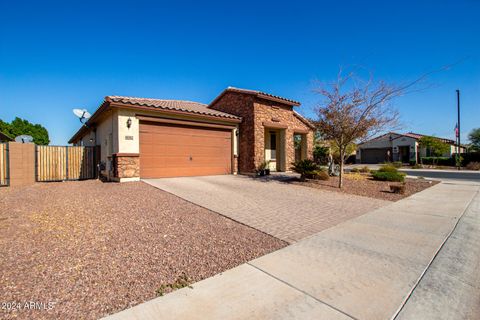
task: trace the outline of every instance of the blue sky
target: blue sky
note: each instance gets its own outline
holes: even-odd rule
[[[457,61],[463,61],[449,70],[435,74],[428,80],[432,85],[430,89],[399,98],[396,105],[402,116],[403,130],[453,138],[456,119],[456,105],[455,88],[462,91],[462,137],[475,127],[480,127],[480,2],[475,0],[441,1],[290,1],[224,1],[220,2],[156,1],[58,1],[0,1],[0,119],[9,121],[18,116],[46,126],[50,133],[52,144],[65,144],[80,126],[70,109],[81,107],[94,112],[106,94],[172,99],[184,99],[208,103],[227,86],[256,89],[298,100],[303,104],[297,111],[312,117],[313,109],[320,99],[312,93],[313,80],[328,81],[334,79],[339,67],[359,64],[372,70],[376,78],[396,83],[412,80],[423,73]]]

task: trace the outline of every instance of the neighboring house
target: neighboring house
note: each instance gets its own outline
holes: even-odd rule
[[[356,163],[380,163],[388,161],[399,161],[404,163],[408,163],[412,162],[419,163],[421,157],[431,156],[429,150],[420,146],[418,141],[425,135],[413,133],[409,133],[401,134],[393,132],[388,133],[362,143],[357,146]],[[443,155],[445,157],[450,157],[455,153],[457,153],[457,147],[454,141],[449,139],[437,138],[450,145],[450,149],[449,152]],[[465,149],[462,145],[459,153],[464,153]]]
[[[107,96],[101,105],[83,127],[70,139],[69,143],[87,146],[100,146],[100,158],[105,165],[102,174],[111,181],[129,181],[150,178],[225,174],[254,172],[263,162],[269,161],[270,169],[276,171],[287,171],[293,161],[312,157],[314,126],[292,109],[300,103],[295,101],[257,91],[233,88],[229,87],[208,105],[189,101]]]
[[[0,133],[0,142],[6,142],[13,141],[13,139],[7,135],[1,132]]]

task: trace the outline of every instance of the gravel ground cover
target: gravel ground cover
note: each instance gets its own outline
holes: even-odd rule
[[[118,184],[93,181],[45,183],[22,188],[0,188],[0,289],[0,319],[93,319],[113,313],[153,298],[178,284],[179,279],[188,279],[189,283],[198,281],[285,246],[285,242],[238,223],[141,182]]]
[[[397,201],[439,183],[438,181],[427,180],[423,179],[417,179],[405,178],[406,192],[403,194],[394,193],[390,191],[390,185],[398,185],[398,182],[378,181],[371,179],[369,175],[356,173],[354,174],[344,174],[344,187],[341,189],[338,188],[338,177],[331,177],[328,181],[314,180],[309,180],[302,182],[297,179],[290,180],[290,183],[326,190],[335,191],[362,196],[385,200],[392,201]]]

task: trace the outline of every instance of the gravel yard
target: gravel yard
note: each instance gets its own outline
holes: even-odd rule
[[[0,302],[2,306],[0,318],[43,319],[49,318],[76,319],[93,319],[107,315],[156,297],[158,289],[173,283],[184,274],[193,283],[285,246],[284,242],[140,182],[119,184],[94,181],[47,183],[21,188],[0,188],[0,248],[2,253],[0,261]],[[25,302],[45,303],[36,307],[52,308],[48,310],[33,310],[25,307]],[[18,309],[6,311],[7,307]]]
[[[328,181],[314,180],[309,180],[302,182],[297,179],[291,180],[290,183],[326,190],[340,192],[390,201],[397,201],[430,187],[440,182],[434,181],[422,179],[405,178],[405,194],[392,193],[390,190],[390,185],[398,185],[398,182],[376,181],[370,178],[369,175],[354,173],[356,174],[344,174],[344,185],[342,189],[338,188],[338,177],[331,177]]]

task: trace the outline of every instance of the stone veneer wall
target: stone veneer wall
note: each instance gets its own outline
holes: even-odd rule
[[[140,159],[139,154],[116,154],[114,161],[116,168],[114,168],[115,172],[115,178],[140,178]]]
[[[265,128],[262,122],[270,122],[288,126],[285,130],[285,160],[284,169],[289,170],[291,162],[295,160],[295,153],[293,140],[293,136],[296,130],[309,130],[306,135],[307,143],[307,157],[311,158],[313,154],[313,131],[293,113],[293,107],[283,104],[257,98],[251,95],[235,92],[228,92],[213,105],[209,107],[213,109],[241,116],[243,120],[239,127],[240,132],[239,139],[239,153],[238,164],[239,172],[253,172],[264,160],[264,136]]]
[[[285,153],[284,157],[285,161],[283,165],[285,170],[289,171],[292,163],[295,161],[294,136],[295,133],[304,134],[301,131],[309,130],[306,135],[307,143],[307,158],[311,158],[313,155],[313,131],[302,121],[294,114],[292,106],[285,105],[267,100],[257,99],[254,105],[254,109],[255,147],[255,165],[257,166],[263,162],[265,158],[264,153],[264,141],[265,129],[264,122],[266,122],[283,126],[287,126],[287,128],[283,129],[285,134]]]
[[[255,170],[254,156],[254,135],[253,120],[254,122],[253,113],[253,102],[254,100],[252,96],[234,92],[228,92],[213,105],[210,108],[242,117],[242,121],[239,126],[239,156],[233,164],[238,166],[238,172],[251,172]]]

